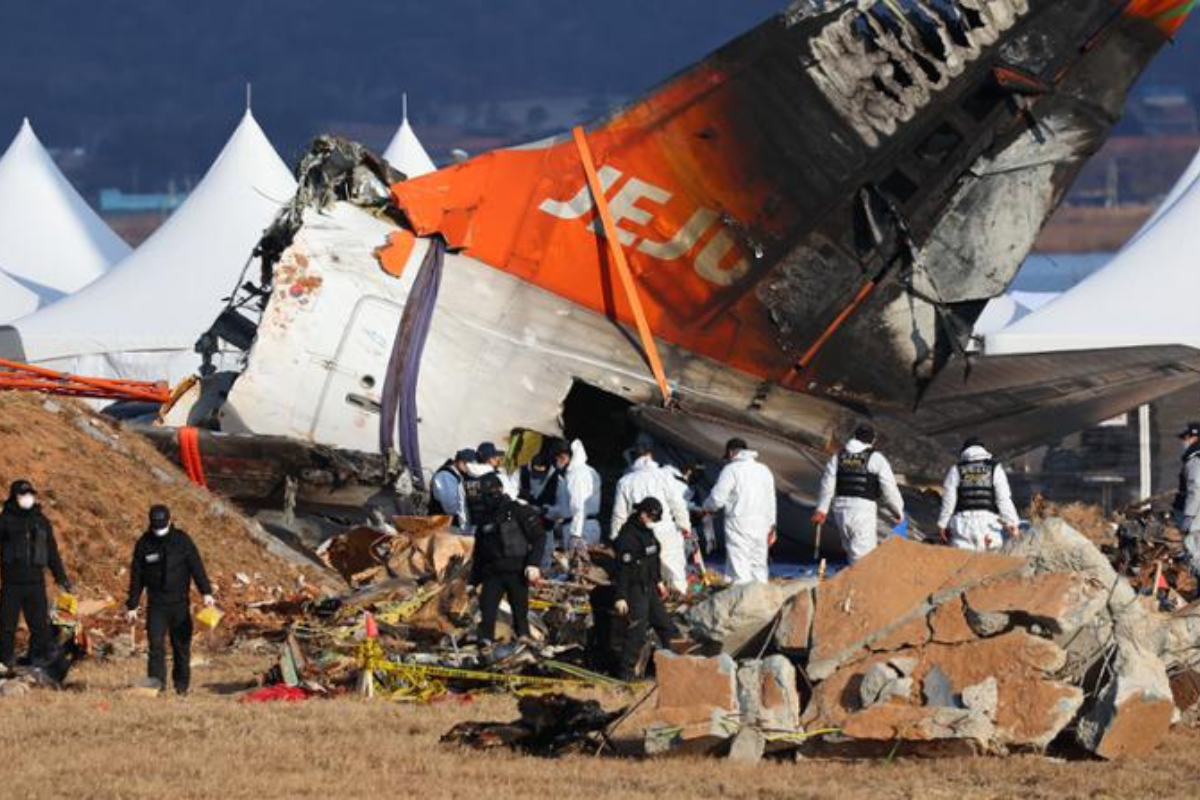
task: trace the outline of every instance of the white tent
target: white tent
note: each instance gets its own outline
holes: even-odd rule
[[[1134,242],[1148,231],[1152,227],[1168,212],[1173,208],[1180,199],[1200,178],[1200,151],[1198,151],[1180,177],[1172,187],[1164,199],[1148,219],[1130,239],[1130,243]]]
[[[74,189],[49,156],[26,119],[0,161],[0,262],[11,275],[24,279],[28,285],[47,288],[41,293],[43,302],[50,302],[55,297],[74,292],[92,282],[130,252],[130,248],[102,221]]]
[[[39,307],[40,299],[38,295],[15,280],[0,269],[0,324],[8,322],[30,313]]]
[[[410,178],[416,177],[434,172],[437,168],[416,135],[408,120],[407,109],[407,100],[405,99],[401,125],[384,152],[384,158],[395,168]]]
[[[250,263],[254,247],[283,204],[292,199],[296,186],[291,174],[248,111],[206,175],[177,212],[136,251],[88,288],[13,324],[20,346],[14,347],[11,332],[0,336],[0,349],[11,355],[15,349],[28,361],[77,374],[142,379],[167,379],[173,382],[193,372],[200,361],[192,349],[199,335],[211,326],[247,268],[259,269]]]
[[[1106,266],[1036,312],[1023,317],[1010,326],[986,337],[985,352],[990,355],[1051,352],[1161,345],[1184,345],[1200,348],[1200,316],[1196,312],[1197,280],[1200,257],[1190,244],[1200,221],[1200,181],[1195,181],[1145,233],[1128,244]]]

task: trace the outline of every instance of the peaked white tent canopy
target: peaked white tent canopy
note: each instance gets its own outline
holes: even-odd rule
[[[1160,204],[1147,220],[1131,238],[1130,243],[1134,242],[1143,235],[1177,204],[1181,198],[1200,178],[1200,150],[1194,156],[1188,166]]]
[[[416,135],[408,120],[407,109],[407,100],[405,97],[402,123],[383,154],[385,159],[395,168],[410,178],[416,177],[434,172],[437,168]]]
[[[296,187],[293,177],[248,111],[201,182],[171,218],[135,252],[86,289],[13,324],[20,344],[13,343],[12,331],[0,331],[0,355],[12,356],[12,350],[29,362],[84,375],[176,381],[196,370],[200,358],[192,351],[198,336],[211,326],[250,263],[253,249],[284,203],[291,199]]]
[[[60,171],[44,148],[26,119],[0,161],[0,262],[11,275],[24,279],[30,285],[48,289],[42,295],[43,302],[50,302],[56,297],[77,291],[99,277],[115,263],[129,254],[130,248],[97,216]]]
[[[0,269],[0,323],[9,322],[30,313],[38,308],[40,299],[38,295],[15,280]]]
[[[986,337],[985,352],[990,355],[1052,352],[1162,345],[1183,345],[1200,348],[1200,317],[1195,313],[1197,279],[1200,268],[1200,256],[1190,243],[1200,222],[1200,181],[1196,181],[1141,235],[1133,240],[1104,267],[1043,308]]]

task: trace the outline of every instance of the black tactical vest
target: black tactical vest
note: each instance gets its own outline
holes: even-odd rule
[[[881,494],[878,476],[868,471],[868,464],[874,452],[872,447],[861,452],[852,454],[844,451],[839,455],[835,496],[860,498],[876,501],[880,499]]]
[[[994,479],[996,464],[993,460],[962,462],[957,465],[959,484],[955,512],[966,511],[989,511],[998,513],[999,509],[996,497]]]

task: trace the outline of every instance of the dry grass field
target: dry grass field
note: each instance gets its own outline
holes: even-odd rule
[[[505,798],[809,798],[1138,798],[1196,797],[1200,791],[1200,735],[1191,730],[1177,730],[1153,758],[1131,763],[1061,762],[1027,755],[1008,759],[901,760],[869,763],[777,762],[749,768],[715,760],[640,761],[582,757],[542,760],[498,752],[474,753],[439,744],[438,739],[452,724],[465,719],[510,719],[516,715],[513,699],[499,696],[427,707],[344,699],[286,704],[244,705],[234,695],[263,664],[262,658],[229,657],[195,670],[193,693],[185,699],[136,697],[123,690],[141,676],[141,660],[84,664],[73,673],[69,691],[0,699],[1,797],[140,798],[340,798],[344,797]]]

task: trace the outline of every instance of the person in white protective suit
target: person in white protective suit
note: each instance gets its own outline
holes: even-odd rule
[[[1185,536],[1184,543],[1190,558],[1192,570],[1200,575],[1200,422],[1189,422],[1185,428],[1179,435],[1183,448],[1178,488],[1173,505],[1173,510],[1177,526]]]
[[[1013,501],[1005,470],[977,438],[970,438],[964,442],[959,461],[948,470],[943,485],[943,498],[937,525],[942,541],[961,549],[980,551],[999,549],[1007,538],[1020,537],[1019,517]]]
[[[610,527],[610,538],[615,539],[634,509],[635,505],[647,497],[654,497],[670,514],[651,527],[659,544],[663,580],[671,590],[686,595],[688,586],[685,546],[685,537],[690,536],[690,520],[683,492],[685,485],[676,479],[672,473],[654,461],[652,445],[648,442],[640,442],[635,448],[635,460],[630,468],[617,484]]]
[[[601,502],[601,480],[598,472],[589,465],[585,448],[580,440],[574,440],[568,445],[563,441],[554,453],[555,465],[565,473],[558,483],[555,504],[544,512],[544,516],[552,520],[561,527],[564,547],[568,552],[586,554],[587,546],[598,544],[601,539],[601,527],[599,521]]]
[[[876,436],[874,429],[867,425],[860,425],[842,451],[829,459],[822,478],[817,508],[812,518],[814,525],[823,525],[831,513],[850,563],[856,563],[878,546],[878,518],[880,501],[888,508],[897,523],[903,520],[904,504],[892,469],[887,459],[874,448]]]
[[[776,513],[776,494],[774,478],[769,468],[758,462],[758,453],[750,450],[744,440],[735,437],[726,444],[726,463],[703,508],[711,514],[722,510],[725,515],[725,534],[728,575],[734,584],[766,582],[768,578],[768,552],[775,539]]]

